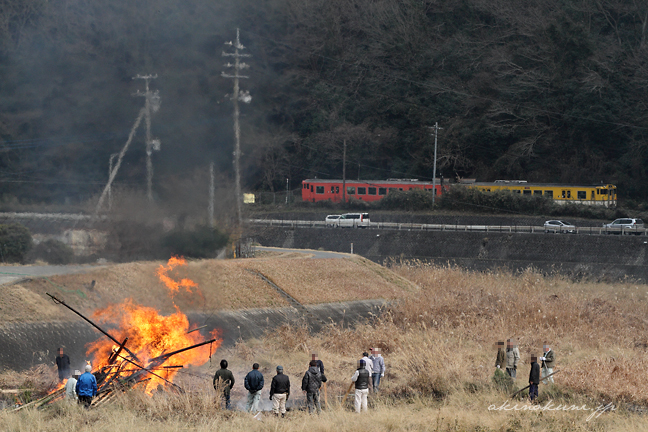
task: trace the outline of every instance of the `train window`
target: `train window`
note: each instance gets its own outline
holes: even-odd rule
[[[316,193],[319,194],[324,194],[324,186],[316,186]]]
[[[347,187],[347,194],[352,195],[356,194],[355,193],[355,187]]]
[[[571,199],[571,192],[569,189],[567,192],[567,198],[570,199]]]
[[[371,195],[376,195],[376,188],[374,187],[369,187],[368,190],[368,194]]]
[[[553,191],[551,190],[545,190],[544,193],[545,196],[549,198],[553,198]]]
[[[587,195],[586,191],[577,191],[577,199],[579,200],[583,200],[587,199]]]
[[[339,194],[340,190],[340,187],[339,186],[335,186],[335,193],[338,194]]]
[[[386,188],[380,187],[382,188],[378,188],[378,194],[381,195],[386,195],[387,193],[387,188]]]
[[[523,195],[531,195],[531,190],[524,190],[523,193]]]
[[[331,188],[330,192],[333,193],[334,193],[335,189],[334,185],[333,187],[332,185]]]
[[[310,185],[310,190],[312,194],[313,190],[314,192],[313,185]]]
[[[607,189],[600,189],[599,191],[601,195],[607,195],[608,193]]]
[[[533,195],[542,195],[542,191],[540,190],[534,190],[533,193]]]
[[[591,192],[591,200],[595,200],[595,194],[593,189]]]
[[[398,188],[399,191],[403,191],[403,188]]]
[[[364,187],[358,187],[358,195],[366,195],[366,188]]]
[[[522,192],[519,190],[513,190],[514,193],[520,194]],[[489,190],[490,192],[490,189]]]
[[[564,190],[562,190],[561,198],[566,198],[566,191]]]

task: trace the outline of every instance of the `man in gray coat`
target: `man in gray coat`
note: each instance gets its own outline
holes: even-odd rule
[[[546,342],[543,346],[543,350],[544,352],[543,357],[539,357],[542,362],[541,372],[543,380],[543,384],[547,385],[549,382],[554,383],[553,376],[551,376],[545,379],[548,375],[552,375],[555,361],[555,356],[554,352],[550,346]]]
[[[507,339],[506,362],[506,371],[512,379],[516,379],[516,372],[517,368],[520,358],[520,354],[514,339]]]

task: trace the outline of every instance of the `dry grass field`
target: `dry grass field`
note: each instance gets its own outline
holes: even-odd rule
[[[17,321],[21,322],[77,319],[73,314],[64,313],[46,297],[46,292],[62,297],[67,303],[83,312],[89,312],[130,297],[136,303],[156,308],[163,313],[175,312],[174,303],[184,312],[193,312],[287,306],[287,301],[265,282],[248,270],[261,272],[302,303],[311,304],[351,300],[400,298],[409,291],[415,291],[413,284],[376,264],[357,256],[340,259],[311,259],[299,254],[284,255],[242,260],[205,260],[189,261],[186,266],[178,267],[169,274],[176,279],[189,278],[198,284],[199,296],[182,291],[172,299],[156,275],[156,271],[163,262],[142,262],[112,265],[86,273],[36,278],[16,284],[3,286],[0,292],[0,322]]]
[[[532,271],[514,275],[507,273],[476,273],[406,261],[392,267],[391,280],[409,281],[396,297],[398,301],[382,317],[352,329],[333,325],[314,335],[305,329],[286,325],[261,339],[246,341],[217,352],[212,363],[183,371],[177,381],[189,391],[184,395],[161,393],[150,397],[135,391],[123,395],[115,403],[87,411],[62,404],[40,411],[0,412],[0,430],[15,431],[66,430],[211,431],[320,431],[369,429],[375,431],[648,431],[648,415],[636,413],[648,405],[648,398],[643,381],[648,371],[647,311],[648,286],[629,282],[612,284],[573,282],[560,277],[544,277]],[[221,410],[209,385],[219,359],[227,357],[238,381],[233,393],[234,404],[240,407],[246,398],[241,379],[255,361],[260,363],[267,382],[261,400],[268,405],[268,384],[276,365],[283,365],[293,384],[296,409],[303,405],[299,384],[311,351],[316,351],[326,364],[328,407],[319,418],[294,409],[284,421],[265,414],[261,422],[242,412],[228,412]],[[527,411],[488,410],[506,403],[510,393],[492,382],[495,357],[494,341],[517,338],[522,356],[516,387],[527,385],[530,354],[540,354],[544,340],[556,351],[556,385],[540,387],[539,408],[548,404],[584,407],[589,411]],[[346,390],[358,357],[372,346],[382,347],[387,368],[380,397],[372,398],[370,414],[356,415],[336,397]],[[612,403],[617,409],[596,415],[596,407]],[[283,274],[274,282],[289,284],[292,276]],[[338,283],[352,285],[363,281],[347,280]],[[525,401],[510,401],[528,407]],[[337,293],[337,287],[326,292]]]

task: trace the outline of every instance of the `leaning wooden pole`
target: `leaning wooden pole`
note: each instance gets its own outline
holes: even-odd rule
[[[529,388],[530,386],[531,385],[527,385],[527,386],[517,391],[517,392],[510,396],[511,399],[521,392]],[[557,373],[561,371],[559,370],[556,371],[542,378],[540,381],[541,382],[547,378],[552,376]]]

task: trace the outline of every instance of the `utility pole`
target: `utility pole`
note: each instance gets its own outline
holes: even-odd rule
[[[437,140],[438,130],[443,128],[439,128],[438,123],[439,122],[435,122],[435,126],[433,127],[429,127],[430,129],[434,129],[434,136],[435,140],[434,147],[434,152],[433,175],[433,195],[432,199],[433,203],[433,207],[435,204],[435,198],[437,193],[436,188],[436,176],[437,154]]]
[[[347,147],[346,142],[346,138],[343,143],[343,203],[346,203],[346,151]]]
[[[240,43],[240,33],[237,27],[236,42],[226,42],[225,45],[233,46],[235,50],[234,53],[221,52],[224,57],[234,57],[234,64],[228,63],[224,66],[234,68],[234,75],[227,74],[223,71],[221,75],[226,78],[230,78],[234,80],[234,85],[232,99],[234,106],[234,122],[235,144],[234,156],[235,184],[237,219],[239,227],[242,225],[242,201],[240,171],[240,135],[239,114],[240,114],[238,102],[240,100],[248,104],[251,100],[249,92],[241,92],[239,88],[239,79],[243,78],[246,79],[250,76],[239,75],[239,71],[250,66],[239,60],[244,57],[251,57],[251,54],[240,54],[239,51],[246,48]]]
[[[151,92],[149,88],[149,80],[157,78],[157,74],[155,75],[137,75],[132,79],[143,79],[145,82],[145,92],[138,91],[135,95],[145,97],[145,114],[146,136],[145,140],[146,146],[147,162],[146,160],[147,174],[147,196],[149,201],[153,202],[152,185],[153,172],[152,157],[152,151],[159,151],[161,143],[159,139],[152,139],[151,134],[151,111],[156,112],[160,109],[160,102],[159,91]]]
[[[209,222],[209,226],[213,229],[214,223],[214,208],[215,186],[214,164],[213,160],[210,164],[210,178],[209,197],[208,212]]]
[[[289,180],[287,177],[286,182],[286,200],[285,204],[288,205],[289,203]]]

